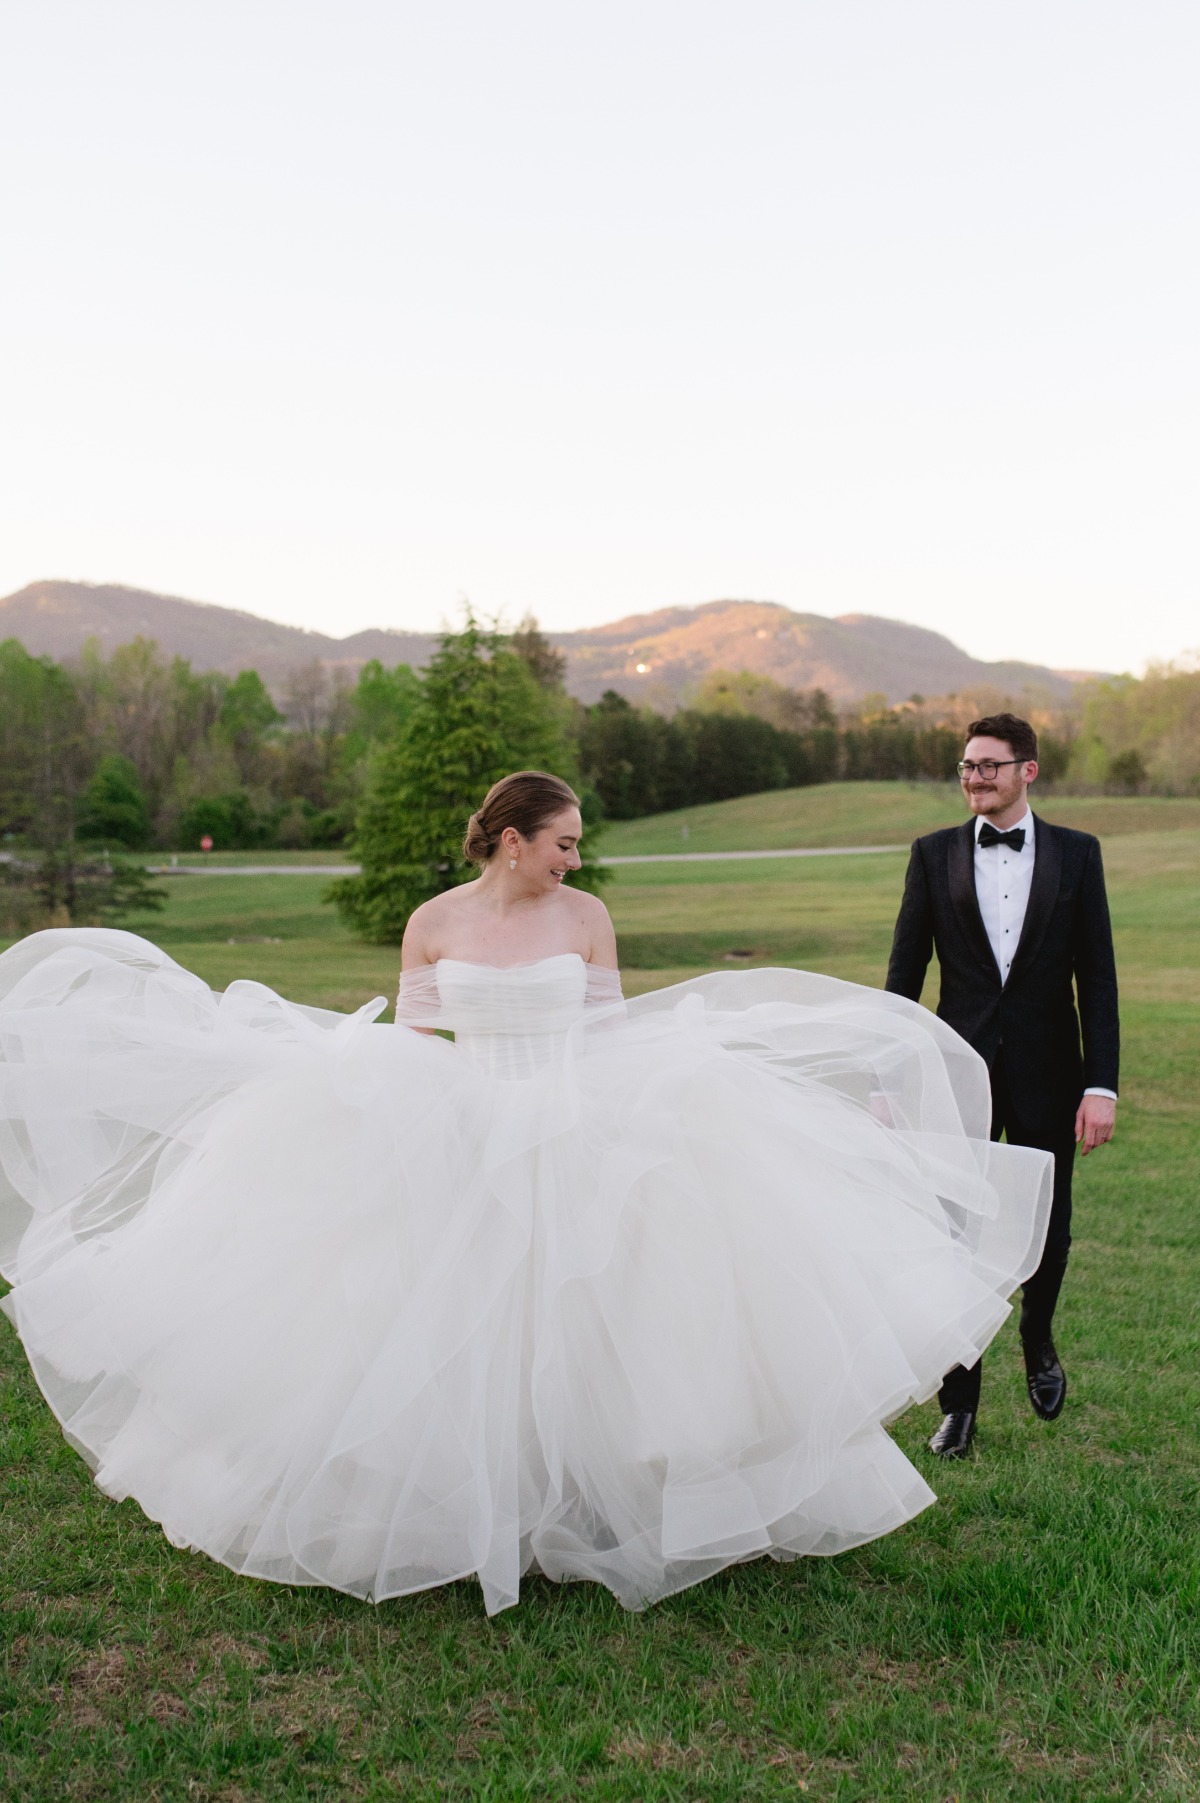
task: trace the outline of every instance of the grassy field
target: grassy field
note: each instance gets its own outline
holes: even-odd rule
[[[601,849],[603,855],[619,855],[909,843],[915,835],[957,823],[965,814],[958,784],[863,782],[784,790],[606,826]],[[1072,797],[1034,791],[1034,806],[1046,819],[1105,836],[1200,828],[1200,799]]]
[[[963,1466],[933,1470],[924,1449],[933,1407],[903,1417],[895,1436],[938,1488],[941,1502],[900,1533],[837,1560],[748,1565],[635,1617],[594,1587],[528,1583],[518,1608],[489,1623],[470,1583],[372,1609],[333,1594],[262,1587],[167,1545],[131,1502],[116,1506],[96,1492],[43,1406],[7,1323],[0,1323],[0,1797],[50,1800],[452,1799],[674,1803],[793,1798],[1045,1803],[1200,1797],[1200,1259],[1200,834],[1187,806],[1101,802],[1122,811],[1105,844],[1123,988],[1127,1067],[1116,1141],[1079,1170],[1076,1240],[1058,1342],[1073,1386],[1065,1415],[1049,1427],[1027,1410],[1011,1326],[989,1354],[978,1454]],[[880,981],[905,860],[887,853],[841,860],[624,868],[608,891],[634,988],[650,987],[739,953]],[[146,930],[213,983],[254,975],[301,1000],[348,1008],[395,987],[396,951],[355,944],[320,903],[321,877],[173,880],[168,911]],[[892,816],[908,836],[929,792],[892,789]]]

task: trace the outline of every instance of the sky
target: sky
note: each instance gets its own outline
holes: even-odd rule
[[[818,614],[877,613],[941,630],[976,656],[1131,671],[1200,646],[1200,107],[1200,11],[1191,0],[604,0],[325,0],[23,0],[0,21],[0,594],[45,577],[114,581],[232,606],[341,635],[364,627],[435,628],[461,605],[565,629],[717,598],[769,600]]]

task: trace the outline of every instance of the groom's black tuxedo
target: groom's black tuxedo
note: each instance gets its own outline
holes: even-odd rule
[[[1119,1040],[1115,965],[1099,843],[1093,836],[1047,823],[1035,815],[1035,863],[1027,910],[1008,981],[1003,985],[983,924],[975,887],[975,820],[919,838],[913,847],[886,980],[886,989],[919,1000],[931,954],[936,950],[941,970],[939,1013],[993,1066],[1002,1044],[1013,1102],[1027,1120],[1050,1124],[1074,1115],[1085,1087],[1117,1089]]]
[[[992,1076],[994,1136],[1052,1151],[1056,1161],[1054,1203],[1042,1266],[1026,1286],[1021,1330],[1031,1338],[1047,1339],[1069,1248],[1075,1115],[1085,1088],[1118,1089],[1119,1032],[1115,965],[1099,843],[1092,835],[1049,824],[1034,815],[1034,864],[1028,903],[1007,982],[1003,981],[981,915],[975,884],[975,820],[919,838],[913,845],[886,981],[887,990],[919,1000],[931,955],[936,950],[942,976],[938,1013],[986,1059]],[[943,1408],[976,1408],[978,1400],[977,1368],[951,1374],[942,1393]]]

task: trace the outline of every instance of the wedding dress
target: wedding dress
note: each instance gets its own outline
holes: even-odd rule
[[[1050,1203],[1049,1155],[990,1143],[986,1067],[951,1029],[905,999],[802,971],[762,970],[709,975],[623,1003],[617,977],[567,953],[508,969],[447,960],[403,980],[396,1028],[377,1024],[382,999],[348,1017],[290,1003],[252,981],[215,993],[146,940],[115,930],[57,930],[30,936],[0,957],[0,1267],[15,1286],[5,1301],[45,1396],[110,1497],[133,1497],[174,1541],[263,1580],[331,1586],[376,1601],[475,1573],[490,1613],[515,1603],[522,1573],[599,1580],[634,1609],[753,1555],[833,1554],[897,1528],[934,1498],[882,1425],[982,1351],[1008,1312],[1007,1295],[1037,1266]],[[407,1028],[452,1028],[457,1042]]]

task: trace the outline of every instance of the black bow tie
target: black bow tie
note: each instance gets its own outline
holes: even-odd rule
[[[984,821],[978,836],[978,843],[981,848],[1002,844],[1009,846],[1016,852],[1020,852],[1024,846],[1026,835],[1024,828],[1016,828],[1003,832],[997,831],[990,822]]]

